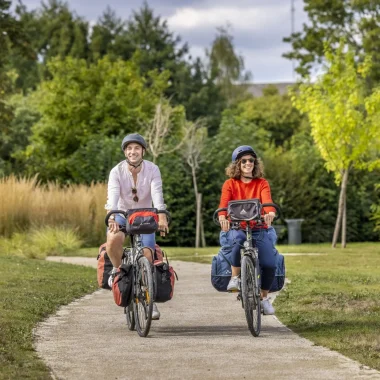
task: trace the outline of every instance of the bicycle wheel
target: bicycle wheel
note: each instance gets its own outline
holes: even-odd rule
[[[130,331],[134,331],[135,329],[135,322],[133,306],[133,300],[129,305],[129,306],[125,308],[125,311],[127,323],[128,328]]]
[[[151,325],[153,305],[153,284],[152,267],[147,258],[141,257],[138,261],[135,286],[134,313],[136,329],[140,337],[145,337],[148,335]]]
[[[248,327],[252,335],[256,337],[259,336],[261,328],[261,312],[259,276],[257,268],[258,264],[258,259],[255,266],[251,257],[246,255],[242,257],[241,270],[241,287],[242,299]]]

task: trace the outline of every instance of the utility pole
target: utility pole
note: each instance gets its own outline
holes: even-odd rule
[[[291,0],[291,35],[293,35],[295,30],[295,4],[294,6],[295,0]],[[292,72],[293,80],[295,77],[295,67],[294,58],[292,61]]]

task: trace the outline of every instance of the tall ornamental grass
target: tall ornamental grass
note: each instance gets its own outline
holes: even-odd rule
[[[10,237],[16,233],[20,233],[32,230],[38,230],[44,227],[53,227],[71,229],[78,235],[85,245],[92,246],[102,243],[105,239],[105,227],[104,223],[106,195],[106,184],[78,185],[70,185],[63,187],[56,183],[50,183],[46,185],[39,184],[37,178],[18,178],[14,176],[0,178],[0,236]]]

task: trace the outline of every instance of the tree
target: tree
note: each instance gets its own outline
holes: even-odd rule
[[[115,12],[108,6],[92,29],[90,46],[91,54],[91,58],[94,62],[107,54],[110,58],[129,57],[132,55],[132,50],[130,45],[125,37],[126,33],[126,23],[121,18],[117,17]]]
[[[328,43],[330,49],[336,49],[339,45],[340,40],[344,38],[348,45],[354,49],[355,56],[362,60],[370,53],[373,57],[373,64],[367,80],[371,79],[375,83],[380,81],[380,53],[378,48],[380,41],[380,2],[371,0],[337,0],[331,1],[309,0],[304,0],[305,5],[304,9],[309,18],[309,22],[304,24],[302,32],[293,33],[290,37],[284,38],[285,42],[291,43],[293,50],[283,55],[289,59],[298,61],[299,65],[295,70],[304,77],[308,75],[315,64],[322,63],[324,58],[324,44]]]
[[[210,67],[212,76],[215,76],[215,80],[228,102],[231,103],[237,98],[241,97],[245,89],[242,84],[250,78],[250,72],[244,73],[244,61],[243,57],[236,54],[233,42],[233,38],[227,28],[219,27],[217,36],[215,38],[212,44],[211,51],[207,52],[210,62]],[[240,83],[240,87],[236,85]]]
[[[298,130],[300,126],[302,117],[296,108],[292,104],[290,97],[286,94],[280,96],[276,87],[272,86],[267,86],[263,92],[263,96],[246,100],[237,105],[237,112],[239,120],[252,124],[269,132],[270,134],[270,141],[278,147],[284,146],[289,142],[291,138]]]
[[[200,193],[198,188],[197,173],[200,167],[200,164],[204,161],[204,157],[202,155],[206,146],[207,130],[200,121],[194,123],[190,122],[187,128],[189,132],[182,152],[185,159],[191,170],[194,191],[194,195],[196,200],[196,235],[195,248],[199,248],[200,241],[202,238],[202,247],[206,247],[201,209],[202,211],[202,193]]]
[[[106,57],[89,66],[86,61],[69,57],[62,61],[58,58],[49,62],[48,67],[53,79],[43,82],[34,96],[41,118],[32,128],[30,144],[18,158],[23,159],[29,174],[39,173],[43,181],[54,179],[63,182],[87,182],[104,180],[104,170],[94,170],[92,180],[84,162],[85,160],[89,166],[94,159],[94,155],[102,156],[98,149],[117,152],[122,156],[119,143],[123,135],[136,131],[136,127],[151,119],[155,107],[167,85],[168,72],[149,74],[151,85],[147,88],[145,79],[140,76],[137,66],[133,61],[128,62],[120,61],[112,62]],[[79,167],[78,162],[82,163]]]
[[[326,46],[325,56],[329,66],[325,74],[320,77],[315,84],[307,83],[301,85],[299,89],[299,97],[293,92],[293,100],[296,107],[307,114],[311,124],[313,138],[325,162],[327,170],[334,172],[336,181],[341,187],[338,211],[332,245],[336,246],[340,228],[342,227],[342,247],[346,247],[346,197],[349,172],[354,168],[371,170],[380,165],[379,153],[380,149],[380,89],[376,89],[372,94],[365,96],[365,81],[371,70],[370,57],[366,58],[362,65],[356,66],[354,51],[350,50],[345,54],[344,49],[344,42],[342,42],[335,54]]]
[[[162,98],[156,107],[154,116],[150,122],[144,129],[147,140],[149,151],[153,158],[153,162],[156,163],[157,159],[160,155],[169,154],[178,150],[185,142],[187,135],[187,130],[185,127],[185,114],[182,106],[178,106],[173,108],[165,101]],[[183,131],[184,135],[180,136]]]

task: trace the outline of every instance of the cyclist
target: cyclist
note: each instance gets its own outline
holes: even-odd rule
[[[262,203],[273,203],[268,182],[263,177],[263,164],[258,158],[256,153],[251,146],[244,145],[236,148],[232,154],[232,161],[226,169],[226,174],[229,178],[223,185],[221,195],[219,208],[224,208],[228,206],[228,202],[232,200],[240,200],[256,198]],[[256,227],[252,220],[253,233],[253,237],[256,241],[256,245],[258,249],[259,261],[262,272],[261,281],[261,296],[263,313],[267,315],[274,314],[275,311],[268,298],[268,293],[275,276],[276,261],[275,260],[277,252],[274,246],[277,237],[274,229],[271,224],[275,216],[275,209],[271,207],[265,207],[267,214],[264,215],[264,224]],[[218,217],[221,227],[220,241],[224,248],[230,247],[232,266],[232,276],[227,288],[228,291],[234,291],[239,289],[240,283],[239,274],[240,276],[241,257],[240,250],[246,238],[244,231],[240,229],[234,229],[230,230],[230,222],[226,217],[226,212],[220,212]],[[242,224],[242,228],[246,227]]]
[[[143,138],[138,132],[126,135],[122,141],[121,147],[126,158],[112,169],[109,176],[107,204],[105,206],[107,212],[118,209],[125,211],[129,209],[142,208],[151,208],[153,203],[154,207],[160,210],[166,210],[166,206],[164,203],[161,174],[158,166],[151,162],[143,159],[148,146]],[[116,269],[121,263],[125,234],[119,230],[126,225],[126,221],[123,216],[112,214],[108,222],[109,226],[107,234],[107,244],[106,249],[114,268],[113,273],[110,278],[110,286],[111,286]],[[149,234],[141,235],[144,248],[144,254],[150,262],[153,262],[153,257],[155,249],[155,233]],[[158,223],[161,236],[169,232],[167,219],[165,213],[158,213]],[[160,315],[156,304],[153,304],[153,312],[152,319],[159,319]]]

